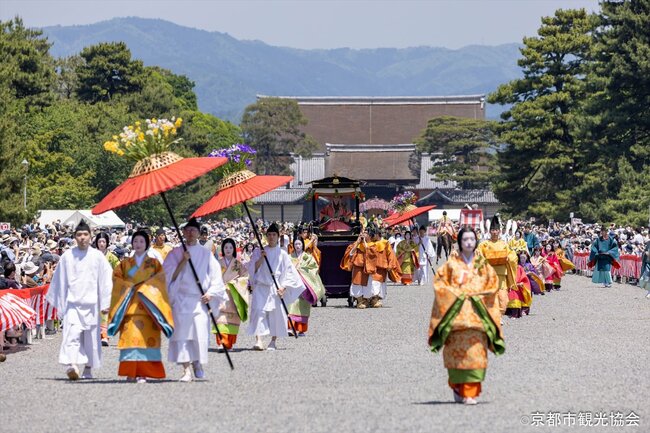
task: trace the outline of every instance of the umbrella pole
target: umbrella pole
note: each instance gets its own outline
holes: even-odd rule
[[[176,220],[171,209],[164,192],[160,194],[169,214],[184,251],[187,251],[187,247],[185,243]],[[197,285],[202,295],[205,295],[205,291],[202,287],[201,283],[191,258],[188,261]],[[222,342],[224,341],[218,328],[217,323],[213,314],[210,304],[206,304],[209,315],[217,333]],[[222,348],[232,371],[234,367],[227,348],[222,344]]]
[[[260,247],[260,250],[263,251],[264,249],[259,232],[258,231],[255,223],[252,217],[246,202],[242,202],[248,216],[255,235]],[[281,302],[284,310],[287,315],[291,328],[294,334],[295,338],[298,338],[298,334],[296,331],[295,326],[293,321],[289,315],[288,309],[282,297],[280,297]],[[268,257],[264,256],[265,261],[276,288],[277,291],[279,287],[272,269]]]

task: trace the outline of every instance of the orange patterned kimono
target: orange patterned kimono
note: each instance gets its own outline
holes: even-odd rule
[[[139,377],[164,378],[165,372],[161,356],[161,331],[169,338],[173,332],[174,325],[166,288],[165,274],[159,260],[145,256],[139,268],[134,256],[123,260],[113,271],[113,290],[109,315],[108,335],[113,336],[120,332],[118,346],[120,353],[120,361],[118,375],[132,378]],[[145,282],[136,288],[135,284]]]
[[[434,279],[435,298],[431,315],[428,343],[435,354],[444,346],[443,355],[444,365],[448,370],[450,387],[462,397],[477,397],[481,391],[481,383],[484,379],[487,366],[487,349],[498,355],[502,354],[505,350],[500,324],[501,316],[497,294],[499,292],[498,279],[494,270],[481,256],[475,255],[470,263],[466,264],[461,255],[455,254],[437,270]]]

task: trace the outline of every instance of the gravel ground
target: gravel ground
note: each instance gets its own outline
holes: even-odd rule
[[[567,276],[561,291],[534,298],[531,316],[520,319],[505,319],[506,354],[497,358],[492,356],[478,406],[454,405],[441,355],[430,354],[425,341],[433,295],[430,287],[391,286],[383,309],[357,310],[346,308],[344,300],[330,300],[327,308],[313,309],[308,337],[281,340],[278,352],[252,352],[253,339],[243,335],[232,355],[236,370],[230,372],[224,356],[212,345],[206,380],[187,384],[178,383],[180,368],[166,362],[168,380],[143,384],[128,384],[116,376],[118,353],[114,339],[104,351],[104,367],[95,373],[96,379],[71,383],[64,379],[63,368],[57,363],[60,335],[14,353],[0,367],[0,432],[148,431],[307,432],[440,432],[469,431],[496,432],[588,430],[650,431],[650,413],[647,409],[650,385],[646,370],[650,352],[650,302],[637,287],[616,284],[610,289],[595,287],[587,277]],[[607,415],[619,411],[626,417],[632,411],[639,416],[640,427],[579,427],[577,418],[574,427],[531,426],[533,412],[543,413],[545,424],[549,412],[603,412]]]

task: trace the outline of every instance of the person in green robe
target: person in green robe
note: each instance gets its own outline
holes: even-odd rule
[[[589,260],[589,267],[594,267],[592,278],[592,282],[598,284],[602,283],[606,288],[612,286],[612,277],[611,272],[612,266],[617,268],[621,266],[618,262],[619,256],[618,242],[609,236],[607,226],[602,225],[600,236],[592,243]]]
[[[325,288],[319,275],[319,267],[316,259],[304,250],[304,240],[298,236],[293,242],[294,249],[291,255],[291,259],[299,274],[306,288],[299,298],[288,306],[289,317],[293,321],[298,335],[304,335],[307,331],[311,307],[316,304],[325,293]],[[289,323],[289,330],[292,331]]]

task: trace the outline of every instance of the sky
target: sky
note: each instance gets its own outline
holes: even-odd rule
[[[454,49],[469,45],[495,45],[522,41],[523,36],[534,36],[540,25],[542,16],[552,15],[556,9],[585,8],[590,11],[598,10],[598,0],[403,0],[399,1],[363,0],[303,0],[299,1],[247,0],[0,0],[0,20],[7,20],[19,15],[28,27],[89,24],[117,17],[133,16],[164,19],[184,26],[227,33],[238,39],[259,40],[271,45],[308,49],[319,48],[362,48],[432,46]]]

